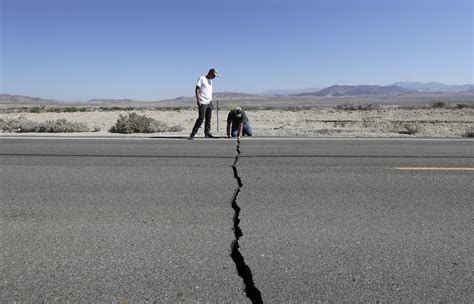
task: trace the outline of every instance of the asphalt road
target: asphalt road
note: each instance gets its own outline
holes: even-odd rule
[[[269,303],[282,302],[473,302],[473,254],[474,140],[287,139],[243,139],[237,152],[236,141],[224,139],[154,139],[8,138],[0,138],[0,303],[46,302],[131,303],[192,301],[229,302],[248,301],[242,276],[248,275],[264,301]],[[236,259],[234,253],[236,240],[243,260]],[[231,206],[234,199],[239,213]]]

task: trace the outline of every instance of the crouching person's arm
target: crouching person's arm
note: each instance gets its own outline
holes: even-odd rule
[[[241,137],[243,133],[243,122],[240,122],[239,127],[238,139],[240,140]]]
[[[230,130],[231,126],[230,122],[227,122],[226,132],[228,139],[230,136]]]

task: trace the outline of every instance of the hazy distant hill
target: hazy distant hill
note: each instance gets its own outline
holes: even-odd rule
[[[257,98],[261,96],[252,94],[247,93],[231,92],[215,92],[213,95],[213,99],[220,98],[218,99],[223,99],[242,98],[248,98],[252,97],[253,98]]]
[[[87,101],[88,103],[101,104],[106,104],[123,103],[133,103],[142,102],[142,101],[130,99],[91,99]]]
[[[474,85],[470,84],[465,85],[455,86],[457,87],[453,89],[455,90],[451,90],[450,92],[460,92],[473,93],[474,91]]]
[[[291,90],[287,89],[288,90],[283,89],[277,90],[270,90],[258,93],[257,94],[257,95],[268,96],[290,96],[305,93],[310,93],[319,91],[323,88],[319,88],[313,87],[315,88],[311,88],[295,89]]]
[[[17,95],[5,94],[0,94],[0,103],[24,104],[39,103],[55,103],[59,102],[53,99],[46,99],[35,97]]]
[[[423,92],[471,92],[474,88],[474,84],[458,85],[448,85],[438,82],[426,82],[428,83],[420,82],[399,82],[392,84],[400,87],[412,90]]]
[[[249,93],[231,92],[214,92],[213,95],[213,100],[230,101],[234,100],[236,101],[246,99],[260,99],[263,97],[262,96],[250,94]],[[185,104],[186,103],[190,103],[188,104],[194,105],[196,99],[195,96],[180,96],[173,99],[168,99],[157,101],[163,103],[177,102]]]
[[[341,96],[394,96],[406,93],[414,92],[413,90],[405,89],[398,86],[389,86],[367,85],[347,86],[349,85],[334,85],[325,89],[324,89],[317,92],[309,93],[296,94],[295,96],[317,96],[321,97],[326,96],[332,96],[336,97]]]
[[[474,103],[474,84],[450,86],[435,82],[427,83],[419,83],[399,82],[404,86],[418,89],[403,88],[395,85],[384,86],[374,85],[336,85],[320,90],[290,95],[260,95],[237,92],[214,92],[214,101],[223,102],[219,104],[239,104],[243,105],[250,104],[306,105],[311,104],[317,105],[326,104],[355,103],[389,103],[396,104],[413,103],[417,104],[437,101],[463,103]],[[77,101],[73,102],[65,102],[52,99],[6,94],[0,94],[0,105],[30,105],[34,106],[50,104],[56,106],[60,104],[82,106],[86,105],[95,106],[109,105],[116,106],[161,106],[166,105],[195,106],[195,96],[180,96],[175,98],[152,101],[143,101],[131,99],[91,99],[86,102]]]

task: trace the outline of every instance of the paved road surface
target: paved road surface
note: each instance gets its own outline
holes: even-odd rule
[[[474,141],[468,140],[276,139],[242,139],[234,173],[232,166],[237,157],[236,141],[224,139],[187,141],[178,139],[144,139],[16,138],[0,138],[0,303],[25,302],[158,302],[197,301],[225,302],[248,301],[242,280],[231,257],[231,247],[236,238],[232,227],[239,227],[243,234],[238,240],[242,257],[264,302],[377,302],[473,302],[473,253]],[[237,222],[231,203],[237,192],[236,205],[241,208]]]

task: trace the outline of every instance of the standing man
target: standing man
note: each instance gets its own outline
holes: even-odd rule
[[[192,131],[188,139],[192,140],[198,131],[202,124],[205,118],[205,125],[204,132],[206,138],[213,138],[210,132],[211,126],[211,119],[213,106],[212,103],[212,94],[213,90],[212,81],[217,75],[217,69],[211,68],[206,76],[202,76],[198,78],[195,89],[196,102],[199,110],[197,119],[194,126]]]
[[[227,137],[231,137],[229,136],[232,135],[232,137],[237,137],[240,141],[240,137],[244,135],[251,136],[253,135],[252,129],[247,116],[243,110],[239,107],[234,108],[236,109],[230,111],[227,118]]]

